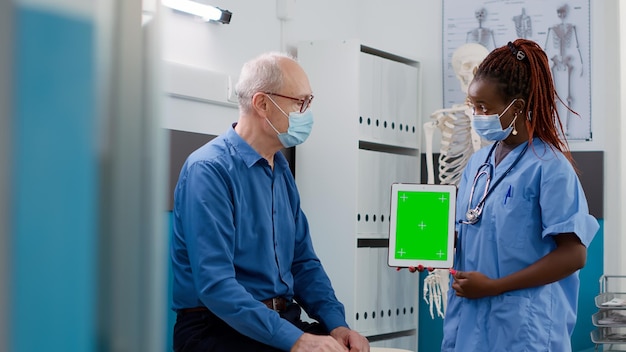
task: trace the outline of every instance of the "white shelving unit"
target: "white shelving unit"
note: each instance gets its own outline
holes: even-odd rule
[[[349,325],[372,340],[372,346],[417,349],[417,332],[419,285],[419,275],[387,267],[387,251],[390,204],[390,190],[392,182],[420,182],[420,164],[421,122],[420,113],[421,79],[419,62],[365,46],[354,40],[341,41],[312,41],[299,43],[298,60],[308,74],[315,97],[312,107],[315,118],[312,134],[306,142],[296,148],[295,176],[301,195],[303,209],[308,217],[315,248],[330,276],[339,298],[345,305]]]

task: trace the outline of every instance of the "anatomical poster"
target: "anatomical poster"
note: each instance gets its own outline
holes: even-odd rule
[[[484,1],[462,0],[443,0],[443,98],[446,107],[465,102],[466,98],[451,63],[452,54],[460,46],[466,43],[479,43],[490,51],[518,38],[524,38],[535,41],[544,49],[547,54],[558,97],[579,115],[573,113],[557,99],[557,109],[568,140],[590,141],[592,137],[591,124],[590,57],[590,0],[490,0]]]

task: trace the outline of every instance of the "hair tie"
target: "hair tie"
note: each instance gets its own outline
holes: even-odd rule
[[[523,60],[526,56],[526,54],[522,51],[517,49],[513,43],[512,42],[508,42],[507,46],[513,54],[519,61]]]

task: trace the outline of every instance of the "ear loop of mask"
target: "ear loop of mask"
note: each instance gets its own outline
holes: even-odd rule
[[[288,119],[288,116],[280,107],[270,96],[266,94],[266,95],[268,98],[274,105],[276,107],[280,110],[282,114],[286,116]],[[269,120],[267,117],[265,119],[274,131],[279,135],[281,134]]]
[[[511,127],[513,128],[511,134],[515,136],[518,134],[515,124],[518,115],[517,111],[514,115],[514,118],[510,125],[507,128],[507,129]],[[508,105],[502,113],[498,115],[499,119],[500,119],[517,100],[517,98],[516,98]]]

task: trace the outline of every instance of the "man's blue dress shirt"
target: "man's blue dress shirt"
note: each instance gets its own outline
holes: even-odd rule
[[[300,207],[300,200],[296,185],[285,158],[279,151],[274,157],[274,168],[235,132],[234,125],[229,130],[192,153],[183,166],[175,189],[174,208],[174,230],[171,242],[171,256],[174,276],[173,289],[173,310],[204,306],[239,332],[263,343],[288,351],[303,332],[264,305],[261,300],[277,297],[296,300],[310,316],[324,324],[329,331],[339,326],[346,326],[344,307],[336,298],[329,279],[313,249],[306,217]]]

